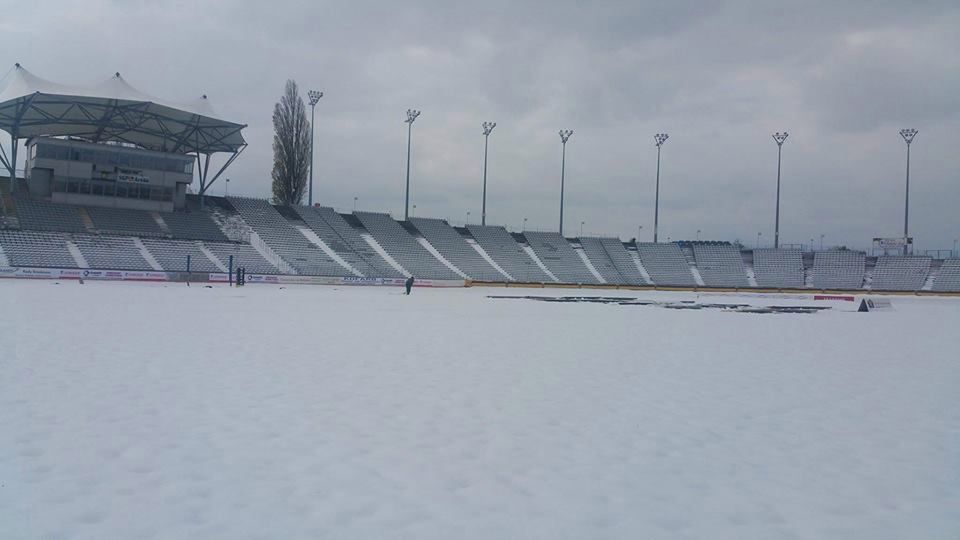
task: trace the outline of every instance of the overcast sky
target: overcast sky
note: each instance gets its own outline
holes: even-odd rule
[[[423,110],[413,129],[412,199],[418,215],[480,221],[484,121],[498,122],[490,140],[487,221],[517,229],[525,216],[530,229],[555,230],[558,225],[561,147],[558,129],[574,129],[567,147],[565,233],[605,234],[649,239],[652,233],[657,131],[670,133],[662,154],[660,232],[662,239],[714,239],[773,242],[777,154],[772,132],[784,130],[781,242],[804,243],[825,233],[825,243],[867,247],[872,236],[899,236],[903,225],[905,146],[897,131],[906,126],[920,130],[912,149],[911,231],[920,249],[951,248],[960,231],[960,10],[958,2],[726,2],[447,2],[186,2],[81,0],[74,2],[21,2],[7,6],[0,21],[0,66],[18,62],[40,77],[70,84],[93,84],[119,71],[135,88],[175,101],[207,94],[222,117],[249,125],[244,134],[250,146],[229,171],[231,193],[269,197],[273,109],[287,78],[326,94],[317,106],[315,200],[350,211],[356,196],[362,209],[388,211],[402,218],[406,146],[405,109]],[[211,190],[222,195],[222,182]]]

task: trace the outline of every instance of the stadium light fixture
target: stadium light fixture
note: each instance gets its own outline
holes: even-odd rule
[[[825,235],[826,234],[821,234],[820,237],[819,250],[822,251],[823,249],[823,243]]]
[[[657,149],[657,163],[656,176],[655,199],[655,215],[653,237],[654,244],[658,242],[658,226],[659,204],[659,190],[660,168],[660,152],[662,146],[670,136],[666,133],[659,133],[654,136]]]
[[[581,221],[580,224],[580,237],[584,236],[583,235],[583,230],[585,223],[585,221]]]
[[[483,134],[485,138],[484,153],[483,180],[482,203],[481,225],[485,226],[486,208],[487,180],[487,162],[489,135],[496,126],[496,122],[483,122],[482,124]]]
[[[354,196],[356,197],[353,197],[353,211],[356,212],[357,208],[358,197]]]
[[[774,249],[779,248],[779,229],[780,207],[781,166],[782,146],[788,136],[788,132],[776,132],[773,137],[778,147],[778,157],[777,180],[776,200],[775,223],[775,230]]]
[[[526,224],[528,220],[528,218],[524,217],[522,222],[521,231],[522,233],[526,228]]]
[[[225,188],[224,197],[227,197],[229,193],[229,188],[230,178],[225,178]]]
[[[407,118],[404,122],[408,124],[408,141],[407,156],[406,179],[405,204],[405,212],[404,217],[406,221],[409,217],[410,185],[410,169],[411,149],[412,127],[413,123],[421,113],[421,111],[413,109],[407,109]]]
[[[561,179],[560,206],[560,216],[559,233],[563,236],[563,221],[564,199],[565,169],[565,151],[566,143],[573,134],[573,130],[564,130],[559,130],[559,134],[562,144],[562,156]]]
[[[759,249],[760,247],[760,243],[762,234],[763,233],[759,232],[757,234],[757,239],[756,248]]]
[[[919,130],[912,129],[900,129],[900,134],[906,143],[907,147],[906,176],[905,201],[904,226],[904,243],[903,254],[907,256],[908,252],[907,238],[909,237],[908,227],[909,219],[909,202],[910,180],[910,149],[913,141]]]
[[[307,94],[311,109],[311,117],[310,152],[310,169],[308,193],[308,205],[313,207],[313,187],[314,165],[314,131],[315,107],[318,102],[323,96],[323,92],[312,90],[308,90]]]
[[[700,241],[701,229],[697,229],[696,234],[697,232],[697,239],[698,243]]]

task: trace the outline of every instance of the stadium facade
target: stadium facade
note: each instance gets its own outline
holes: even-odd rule
[[[235,267],[245,267],[251,281],[362,284],[396,284],[411,275],[426,284],[453,285],[475,282],[564,286],[781,291],[880,291],[960,293],[960,258],[939,259],[927,256],[872,256],[852,250],[748,249],[726,242],[626,243],[617,238],[568,238],[556,232],[512,231],[496,225],[453,226],[441,219],[414,217],[400,221],[386,214],[360,211],[340,213],[331,208],[274,206],[264,199],[204,197],[208,189],[246,146],[241,124],[220,119],[205,97],[192,103],[176,104],[159,100],[132,88],[117,74],[94,88],[74,88],[40,79],[17,64],[0,87],[0,128],[11,134],[11,153],[0,152],[0,161],[9,171],[9,181],[0,186],[0,277],[227,280]],[[26,139],[24,177],[16,175],[18,141]],[[228,155],[221,169],[211,173],[210,157],[220,152]],[[196,174],[200,186],[195,196],[187,192]]]

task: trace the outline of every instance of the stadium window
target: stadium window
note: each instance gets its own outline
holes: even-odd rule
[[[67,190],[65,190],[69,193],[77,193],[78,187],[78,182],[74,180],[69,180],[67,183]]]
[[[104,195],[107,196],[115,196],[116,192],[115,187],[116,187],[114,183],[105,183],[103,187]]]
[[[117,184],[116,189],[116,196],[119,197],[126,198],[127,196],[127,185],[123,184]]]
[[[53,190],[57,192],[66,192],[66,181],[62,179],[58,179],[54,181],[54,186]]]
[[[92,194],[101,196],[103,195],[104,187],[101,183],[97,182],[94,182],[92,186]]]
[[[152,189],[147,186],[140,186],[139,193],[139,198],[142,200],[151,200],[151,193]]]

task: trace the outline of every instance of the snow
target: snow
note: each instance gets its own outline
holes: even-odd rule
[[[417,289],[407,298],[396,288],[249,285],[243,288],[148,284],[0,280],[0,521],[3,538],[504,538],[955,539],[960,528],[960,339],[960,299],[894,298],[895,311],[867,313],[831,310],[810,315],[764,315],[627,306],[487,299],[486,294],[621,295],[654,299],[690,299],[692,294],[543,289]]]

